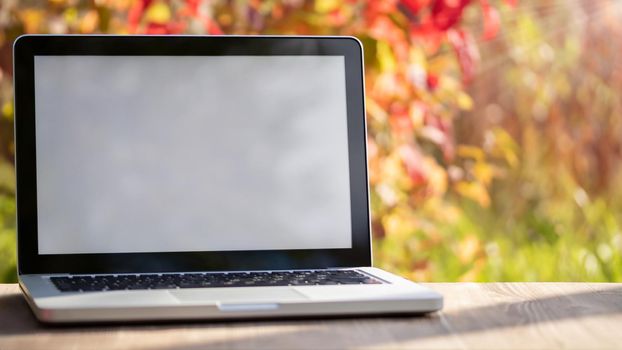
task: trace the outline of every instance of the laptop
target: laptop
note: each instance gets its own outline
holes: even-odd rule
[[[19,37],[14,44],[15,122],[19,285],[38,320],[55,323],[338,316],[424,313],[442,309],[443,296],[418,284],[372,266],[369,194],[367,178],[363,64],[362,44],[354,37],[242,36],[186,36],[28,35]]]

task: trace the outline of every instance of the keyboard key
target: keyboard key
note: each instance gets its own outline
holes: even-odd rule
[[[306,270],[302,271],[250,272],[215,273],[162,274],[128,275],[104,275],[61,277],[50,277],[53,284],[62,292],[85,292],[111,290],[134,290],[221,287],[285,286],[329,285],[348,284],[380,284],[384,282],[354,270]]]

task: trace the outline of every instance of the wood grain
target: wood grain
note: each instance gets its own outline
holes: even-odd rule
[[[276,320],[272,321],[180,323],[104,326],[52,327],[39,324],[33,317],[16,285],[0,285],[0,349],[54,349],[58,348],[95,349],[140,349],[151,350],[181,348],[190,349],[322,349],[345,348],[370,349],[519,349],[543,348],[560,349],[622,349],[622,284],[576,283],[439,283],[427,285],[445,295],[446,308],[441,312],[423,317],[387,317],[316,320]]]

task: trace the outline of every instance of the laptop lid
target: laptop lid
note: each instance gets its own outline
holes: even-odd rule
[[[180,36],[22,36],[14,44],[18,252],[19,273],[92,273],[287,269],[365,266],[371,264],[369,215],[366,164],[362,47],[356,39],[343,37],[214,37]]]

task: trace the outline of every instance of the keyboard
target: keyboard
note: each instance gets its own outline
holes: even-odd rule
[[[248,272],[212,273],[181,273],[145,274],[91,275],[93,276],[81,275],[62,277],[51,277],[50,279],[60,292],[85,292],[115,290],[136,290],[159,289],[228,287],[282,286],[329,285],[380,284],[384,282],[355,270],[297,270],[295,271]]]

